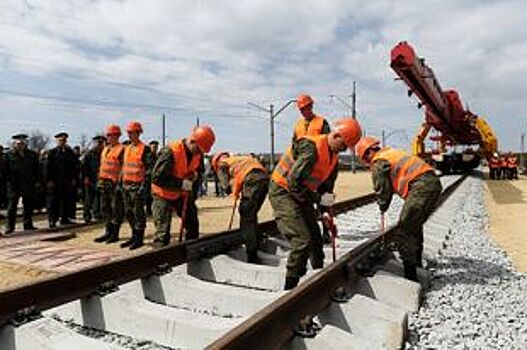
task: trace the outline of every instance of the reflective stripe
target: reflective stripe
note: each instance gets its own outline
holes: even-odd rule
[[[220,161],[220,166],[228,166],[229,181],[232,189],[232,193],[236,198],[242,190],[245,178],[252,170],[258,169],[264,172],[268,172],[257,160],[252,157],[248,156],[232,156],[224,159]]]

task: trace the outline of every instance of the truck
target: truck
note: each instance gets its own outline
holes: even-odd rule
[[[445,174],[460,172],[465,172],[478,167],[482,159],[487,159],[497,151],[498,143],[497,137],[490,126],[484,118],[474,113],[469,109],[464,107],[458,92],[453,89],[443,90],[433,71],[425,62],[424,58],[418,57],[413,47],[409,43],[402,41],[392,48],[391,53],[390,65],[400,79],[407,84],[409,98],[413,95],[418,99],[418,109],[424,108],[424,120],[421,127],[412,141],[412,153],[430,162],[440,171]],[[433,146],[430,150],[426,148],[427,138]]]

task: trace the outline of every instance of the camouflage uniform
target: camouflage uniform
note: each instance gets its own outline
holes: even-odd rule
[[[153,211],[154,221],[156,229],[154,242],[162,242],[165,246],[170,240],[170,231],[172,216],[172,210],[175,209],[178,216],[182,217],[184,201],[184,195],[175,200],[166,200],[153,194],[153,203],[152,207]],[[180,190],[182,185],[183,179],[175,178],[172,174],[172,167],[175,161],[170,147],[164,147],[159,153],[158,158],[152,171],[152,182],[161,187],[174,190]],[[186,217],[185,222],[186,239],[194,239],[199,237],[199,228],[198,211],[192,191],[188,193]],[[187,159],[190,164],[192,156],[188,149],[186,149]]]
[[[100,193],[101,201],[101,213],[103,221],[108,225],[112,225],[117,228],[116,230],[118,233],[119,228],[123,221],[124,215],[124,207],[122,187],[122,183],[115,183],[110,180],[104,179],[98,179],[97,187]],[[119,157],[119,160],[122,164],[124,156],[124,148]]]
[[[257,215],[263,204],[267,195],[269,187],[269,175],[265,172],[259,169],[254,169],[247,174],[244,179],[239,207],[240,223],[240,229],[246,239],[246,247],[248,262],[258,262],[257,252],[259,243],[262,238],[258,230],[258,219]],[[218,172],[218,176],[220,184],[227,194],[230,194],[232,190],[229,180],[230,180],[227,167],[220,166]]]
[[[152,154],[149,147],[145,147],[143,152],[142,159],[145,169],[145,179],[143,183],[130,183],[124,182],[123,186],[124,190],[124,197],[125,215],[132,230],[144,231],[146,227],[146,215],[145,210],[146,200],[150,192],[150,183],[151,171],[153,164]]]
[[[269,197],[279,231],[287,238],[291,245],[291,249],[287,263],[287,277],[294,278],[299,278],[306,273],[306,266],[309,258],[313,268],[322,268],[324,259],[323,244],[320,229],[317,220],[317,213],[314,206],[320,199],[320,194],[327,192],[333,192],[334,186],[338,173],[338,165],[334,168],[330,176],[318,189],[316,193],[311,191],[302,185],[302,181],[309,176],[317,160],[317,152],[315,143],[307,139],[301,139],[298,144],[294,164],[288,177],[289,191],[271,181],[269,188]]]
[[[409,192],[402,209],[399,220],[399,229],[394,239],[402,260],[408,264],[415,266],[422,266],[423,236],[423,224],[433,212],[437,204],[442,190],[442,186],[438,177],[431,171],[419,176],[409,183]],[[390,163],[384,160],[377,160],[372,167],[372,178],[375,191],[378,197],[378,203],[381,212],[385,212],[389,208],[392,198],[394,192],[390,174]]]

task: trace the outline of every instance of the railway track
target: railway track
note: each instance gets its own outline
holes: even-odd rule
[[[418,309],[421,285],[399,277],[401,267],[385,244],[394,232],[393,226],[382,237],[376,229],[377,223],[368,222],[360,211],[374,212],[374,194],[335,204],[337,222],[342,234],[338,242],[338,260],[318,272],[310,271],[298,287],[289,292],[282,292],[288,243],[275,236],[275,221],[260,223],[260,229],[269,235],[259,256],[266,265],[254,265],[243,262],[244,254],[240,247],[244,239],[237,229],[110,262],[5,291],[0,294],[0,349],[16,350],[39,348],[45,349],[202,348],[217,349],[332,348],[342,348],[343,344],[360,348],[398,348],[405,337],[407,313]],[[425,228],[425,255],[432,257],[439,251],[447,233],[449,212],[441,205]],[[442,177],[444,189],[442,203],[462,184],[463,176]],[[394,203],[389,222],[396,223],[399,205]],[[420,276],[426,283],[426,271],[420,271]],[[308,335],[314,338],[301,338],[298,334]],[[326,247],[326,257],[332,256]]]

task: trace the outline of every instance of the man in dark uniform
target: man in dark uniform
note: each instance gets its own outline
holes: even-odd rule
[[[94,137],[93,136],[94,145],[83,157],[81,165],[81,173],[84,190],[84,211],[83,216],[86,223],[90,222],[93,218],[96,220],[101,220],[100,201],[100,194],[97,188],[97,183],[100,164],[101,153],[105,145],[106,139],[103,135],[99,135]]]
[[[5,163],[4,148],[1,144],[0,147],[0,208],[5,209],[7,204],[6,195],[6,188],[5,167]]]
[[[23,214],[24,230],[32,230],[36,229],[33,225],[32,219],[33,199],[34,192],[41,187],[38,156],[36,152],[27,148],[27,135],[23,134],[18,134],[11,137],[14,141],[11,151],[6,155],[5,170],[7,186],[8,214],[6,225],[5,233],[8,234],[13,232],[15,228],[16,213],[17,207],[20,197],[22,197],[23,205]]]
[[[153,163],[154,165],[157,160],[158,156],[158,148],[159,142],[155,140],[151,140],[149,144],[151,157],[152,157],[152,165]],[[149,190],[147,195],[146,202],[146,212],[147,216],[151,216],[152,214],[152,204],[153,198],[150,191]]]
[[[53,229],[60,218],[60,225],[72,224],[69,218],[71,214],[71,206],[74,201],[78,175],[77,157],[72,148],[67,145],[68,134],[65,132],[60,132],[54,136],[58,145],[50,150],[47,158],[45,182],[48,194],[47,206],[48,214],[49,227]]]

